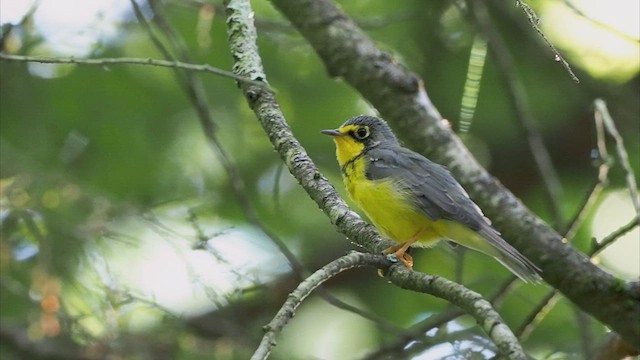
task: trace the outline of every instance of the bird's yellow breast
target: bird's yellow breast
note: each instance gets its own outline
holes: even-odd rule
[[[370,180],[366,178],[366,157],[361,157],[343,167],[343,179],[348,193],[351,198],[365,213],[382,234],[397,242],[403,242],[416,239],[419,244],[426,246],[433,244],[447,233],[446,229],[447,225],[444,221],[432,221],[416,209],[409,199],[407,194],[403,194],[394,183],[394,179],[376,180]]]

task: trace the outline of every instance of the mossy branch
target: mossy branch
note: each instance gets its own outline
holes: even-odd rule
[[[619,279],[590,262],[587,256],[577,251],[563,240],[561,236],[534,214],[516,197],[480,166],[455,134],[444,124],[441,116],[430,100],[420,79],[388,54],[381,51],[375,44],[348,16],[343,13],[329,0],[271,0],[277,9],[283,13],[308,41],[323,61],[329,73],[344,80],[362,94],[383,116],[412,147],[438,162],[448,166],[509,242],[543,270],[543,278],[586,312],[592,315],[614,330],[632,344],[640,337],[640,299],[633,296],[629,283]]]
[[[404,289],[430,294],[444,299],[462,308],[474,317],[499,348],[502,356],[511,359],[524,359],[525,356],[516,338],[489,303],[478,294],[458,284],[439,277],[413,272],[401,266],[393,266],[382,256],[354,252],[331,263],[305,280],[290,297],[267,330],[265,337],[254,358],[261,359],[266,357],[275,343],[275,336],[288,320],[299,303],[316,287],[322,282],[340,272],[353,267],[367,265],[387,269],[387,276],[392,283]],[[309,195],[343,234],[373,253],[378,253],[390,244],[386,241],[382,240],[373,227],[364,222],[358,215],[351,211],[332,186],[320,173],[290,130],[272,92],[266,91],[261,87],[246,83],[238,83],[248,102],[276,150],[291,173],[298,181]],[[229,44],[234,61],[233,70],[237,75],[266,83],[266,78],[256,44],[257,35],[253,22],[252,11],[248,0],[229,0],[224,2],[226,7]]]

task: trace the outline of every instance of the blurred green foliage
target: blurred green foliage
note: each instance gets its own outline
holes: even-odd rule
[[[297,280],[284,259],[246,218],[215,151],[208,146],[195,112],[171,69],[129,65],[93,66],[51,65],[0,61],[0,189],[1,193],[0,320],[3,334],[0,354],[9,358],[37,356],[40,346],[22,349],[10,340],[12,334],[26,334],[35,345],[66,338],[56,348],[96,359],[110,354],[129,359],[246,359],[260,338],[260,327],[269,321]],[[517,7],[492,2],[495,25],[507,43],[527,92],[529,103],[565,187],[561,203],[567,221],[577,212],[597,176],[592,157],[595,141],[592,103],[595,98],[605,98],[625,142],[637,178],[640,149],[638,93],[639,74],[621,84],[592,78],[585,69],[575,69],[582,82],[576,85],[529,26]],[[232,80],[200,72],[218,137],[242,175],[250,199],[264,225],[282,239],[306,267],[313,270],[353,248],[329,223],[284,168]],[[344,11],[354,17],[372,38],[423,78],[431,100],[456,129],[474,27],[460,10],[450,2],[358,0],[340,2]],[[260,47],[267,75],[293,132],[340,193],[344,194],[331,142],[317,133],[321,129],[335,127],[351,116],[372,110],[351,87],[330,77],[310,47],[267,2],[254,2]],[[495,64],[488,56],[469,142],[492,173],[545,220],[552,221],[540,179]],[[144,269],[146,246],[168,246],[175,250],[175,257],[160,259],[169,263],[187,261],[185,255],[206,254],[206,261],[223,265],[214,271],[237,274],[235,290],[223,289],[211,273],[212,282],[193,276],[188,284],[209,299],[196,317],[186,299],[183,308],[127,285],[127,269]],[[392,287],[370,271],[353,271],[330,281],[327,287],[349,301],[403,328],[447,308],[441,300]],[[194,63],[231,69],[222,7],[193,1],[170,1],[162,6],[163,13],[185,42]],[[535,356],[560,355],[577,358],[600,339],[606,329],[561,298],[523,346]],[[118,37],[97,43],[90,57],[163,57],[131,14],[121,25]],[[488,297],[509,274],[491,259],[466,251],[461,281]],[[334,329],[344,340],[362,331],[364,348],[344,350],[328,341],[323,358],[358,357],[396,338],[373,323],[358,319],[351,328]],[[548,289],[544,286],[520,286],[512,292],[499,310],[509,325],[516,329]],[[417,270],[456,278],[457,253],[443,247],[415,251]],[[211,247],[226,232],[236,232],[250,251],[274,254],[267,263],[237,265],[235,252]],[[313,328],[323,319],[308,318],[293,332],[283,334],[288,344],[276,349],[275,358],[313,357],[305,348],[294,349],[301,339],[324,335]],[[19,36],[25,44],[38,44],[39,36],[31,18],[3,29],[3,36]],[[609,177],[609,188],[625,188],[624,174],[615,167]],[[592,237],[588,221],[575,241],[585,251]],[[207,14],[213,14],[210,30],[202,34],[196,24],[207,20]],[[45,67],[55,76],[39,77],[34,67]],[[311,312],[316,305],[304,303],[299,312]],[[28,56],[33,45],[14,51]],[[473,326],[464,317],[456,326]],[[66,56],[51,50],[48,56]],[[168,278],[165,287],[176,286]]]

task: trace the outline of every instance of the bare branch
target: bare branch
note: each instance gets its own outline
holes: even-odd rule
[[[523,11],[527,17],[531,25],[549,47],[555,55],[555,61],[560,62],[569,74],[571,78],[574,82],[579,83],[580,81],[572,70],[568,62],[564,59],[560,53],[555,47],[548,39],[539,26],[540,20],[533,9],[521,0],[516,0],[516,6],[520,7]]]
[[[488,301],[484,300],[480,295],[458,284],[445,279],[441,277],[413,272],[401,265],[389,266],[392,264],[383,256],[355,252],[351,253],[335,260],[317,271],[301,283],[289,296],[287,300],[272,320],[265,328],[266,333],[251,359],[266,359],[276,344],[276,338],[287,323],[293,316],[297,308],[314,289],[325,281],[344,271],[357,267],[370,266],[386,269],[388,278],[396,285],[405,289],[433,295],[446,300],[461,308],[475,318],[484,331],[494,341],[503,357],[510,359],[527,359],[514,335]],[[458,314],[453,310],[445,319],[437,317],[438,321],[447,321]]]
[[[589,256],[593,257],[597,255],[601,252],[607,247],[615,242],[619,238],[635,228],[639,225],[640,218],[636,217],[630,221],[630,222],[609,234],[598,242],[594,242],[589,252]]]
[[[247,79],[224,70],[216,68],[207,64],[198,65],[176,61],[171,61],[148,58],[134,58],[130,57],[114,58],[106,58],[86,59],[70,57],[71,58],[57,58],[30,56],[12,55],[0,52],[0,60],[22,62],[32,62],[54,64],[64,64],[89,65],[107,67],[105,66],[127,64],[132,65],[153,66],[180,69],[208,73],[233,79],[237,81],[250,83],[257,86],[268,87],[263,83]]]
[[[205,136],[210,146],[219,159],[230,179],[230,183],[237,201],[247,220],[269,238],[285,257],[300,280],[306,278],[311,273],[298,260],[281,239],[262,222],[258,216],[251,200],[247,195],[246,186],[238,168],[233,160],[227,153],[216,135],[216,127],[212,117],[203,87],[198,78],[188,71],[182,80],[182,85],[197,112]],[[161,12],[156,1],[151,0],[150,4],[154,13],[154,20],[171,44],[172,49],[167,49],[153,31],[143,16],[136,1],[131,1],[139,21],[148,32],[154,43],[164,55],[173,60],[172,52],[177,53],[183,61],[191,62],[187,47]],[[367,312],[340,300],[324,289],[320,288],[319,291],[322,298],[330,304],[343,310],[351,312],[369,320],[387,331],[396,332],[402,332],[402,329],[372,313]],[[260,85],[265,86],[265,82]]]
[[[529,336],[534,328],[538,325],[555,305],[561,297],[560,293],[556,290],[550,290],[545,296],[538,304],[538,305],[531,310],[525,319],[515,332],[516,336],[522,341],[526,340]]]
[[[358,91],[380,112],[409,144],[435,161],[447,165],[510,243],[542,269],[544,279],[559,290],[573,302],[632,342],[640,336],[640,304],[634,298],[630,286],[624,282],[590,262],[587,257],[562,241],[562,237],[531,212],[510,192],[480,166],[460,141],[442,122],[442,117],[429,99],[420,79],[401,65],[391,55],[384,53],[343,13],[327,0],[271,0],[277,9],[283,13],[310,43],[323,61],[330,74],[339,77]],[[272,139],[279,146],[289,146],[290,142]],[[249,98],[263,97],[259,91],[253,90]],[[300,159],[302,168],[307,166],[306,153]],[[322,196],[316,193],[318,203],[326,205]],[[358,239],[357,235],[345,228],[352,239]],[[250,100],[253,108],[261,106]],[[316,184],[312,174],[309,181]],[[329,217],[335,222],[335,213]]]
[[[467,0],[472,15],[479,29],[487,38],[489,48],[494,56],[501,76],[507,89],[506,93],[519,120],[519,124],[526,137],[537,168],[545,186],[548,202],[554,215],[556,227],[564,228],[564,219],[559,204],[562,199],[563,193],[560,181],[552,161],[527,100],[525,89],[517,74],[515,63],[501,36],[494,27],[485,3],[479,0]]]
[[[263,91],[250,85],[240,84],[241,89],[276,149],[283,159],[292,174],[337,227],[343,233],[376,254],[386,246],[376,232],[346,207],[333,188],[320,174],[301,146],[292,135],[272,94]],[[483,299],[480,295],[446,279],[410,271],[403,266],[392,266],[387,270],[387,275],[391,282],[404,289],[431,294],[449,301],[472,315],[496,344],[504,357],[524,360],[525,356],[520,345],[489,302]],[[266,80],[256,43],[257,35],[252,20],[252,10],[247,0],[230,0],[225,2],[226,6],[229,43],[234,60],[234,71],[254,79]],[[340,269],[346,269],[364,263],[384,269],[389,264],[385,257],[358,253],[351,253],[348,265],[333,265]],[[311,284],[328,276],[323,269],[320,274],[315,273],[318,280],[304,280],[304,288],[312,290]],[[273,346],[273,338],[268,334],[259,349],[269,349]],[[269,351],[260,350],[255,358],[260,359],[267,355]],[[343,257],[339,261],[348,261]],[[280,320],[275,325],[280,326]]]
[[[441,326],[465,314],[460,308],[451,307],[414,325],[411,329],[402,334],[392,342],[381,347],[375,351],[368,354],[363,358],[369,360],[382,359],[401,353],[408,343],[415,340],[420,341],[424,338],[426,333],[433,329]],[[507,280],[503,282],[494,295],[489,300],[493,308],[500,308],[507,294],[516,286],[520,283],[517,276],[513,275]]]
[[[605,128],[609,134],[615,141],[617,154],[626,175],[626,179],[632,202],[636,211],[636,214],[638,218],[638,223],[640,226],[640,198],[638,194],[637,185],[634,175],[633,170],[630,165],[628,155],[624,146],[624,142],[615,125],[614,122],[609,113],[605,102],[601,99],[597,99],[594,101],[595,111],[595,117],[597,122],[603,123]]]
[[[574,218],[570,221],[565,233],[564,237],[570,241],[572,241],[580,226],[595,204],[600,194],[607,184],[608,180],[608,175],[611,165],[611,160],[607,150],[605,138],[604,127],[602,123],[596,119],[595,123],[596,135],[598,170],[598,174],[592,189],[583,202]]]
[[[311,198],[338,228],[346,236],[373,253],[379,253],[393,243],[381,239],[372,226],[363,221],[339,196],[332,185],[319,171],[295,137],[285,120],[272,92],[263,91],[264,88],[241,82],[240,87],[274,147],[291,173],[298,181]],[[227,12],[232,12],[237,19],[229,18],[228,22],[229,28],[228,33],[231,52],[234,58],[234,72],[257,81],[265,81],[266,77],[257,50],[256,40],[257,36],[253,26],[246,25],[248,14],[242,15],[235,14],[235,7],[243,7],[248,5],[234,2],[227,5]]]
[[[509,328],[487,300],[483,299],[481,295],[466,288],[461,285],[441,277],[414,272],[403,266],[393,266],[388,269],[387,274],[392,283],[404,289],[433,295],[446,300],[462,309],[474,318],[479,325],[498,347],[501,356],[508,359],[527,359],[517,339]]]
[[[252,356],[251,360],[266,359],[276,344],[276,338],[287,323],[294,315],[297,308],[312,291],[324,282],[340,273],[353,268],[365,266],[388,267],[389,263],[384,256],[367,254],[358,252],[351,252],[351,253],[337,259],[318,270],[298,285],[298,286],[288,297],[286,301],[274,317],[272,321],[264,328],[265,332],[260,344]]]
[[[417,324],[408,332],[399,336],[394,341],[380,347],[376,350],[366,355],[361,359],[368,360],[383,359],[391,357],[400,357],[395,355],[404,354],[404,350],[408,343],[414,340],[423,339],[426,333],[432,329],[439,327],[465,314],[465,312],[460,309],[452,306],[451,308],[432,316]]]
[[[587,15],[581,10],[570,0],[561,0],[565,5],[575,13],[580,16],[596,25],[625,39],[632,42],[639,43],[640,39],[637,38],[630,34],[612,26],[611,25]]]

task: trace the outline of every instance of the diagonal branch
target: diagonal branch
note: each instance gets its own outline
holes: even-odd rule
[[[443,124],[441,116],[429,99],[419,78],[377,47],[348,17],[327,0],[272,0],[277,9],[283,13],[303,35],[321,58],[330,74],[343,79],[363,95],[396,129],[417,150],[430,156],[433,160],[447,165],[466,188],[512,245],[543,269],[543,278],[583,309],[619,333],[628,341],[633,343],[640,335],[640,301],[633,296],[630,284],[611,275],[590,262],[586,256],[578,252],[563,241],[562,237],[536,216],[484,169],[477,162],[454,134]]]
[[[639,219],[638,223],[640,226],[640,198],[638,194],[637,185],[632,168],[629,162],[629,158],[624,146],[623,140],[614,123],[608,111],[605,101],[601,99],[597,99],[594,101],[595,111],[595,117],[597,124],[603,124],[608,133],[615,140],[616,150],[618,157],[626,176],[625,176],[634,208]]]
[[[557,228],[563,228],[565,224],[560,205],[563,197],[563,189],[556,170],[538,127],[537,122],[532,113],[528,103],[525,88],[517,74],[515,62],[498,31],[494,27],[485,3],[480,0],[467,0],[471,15],[480,31],[487,39],[491,51],[500,70],[499,73],[507,90],[506,93],[518,120],[518,124],[526,138],[537,169],[543,181],[544,186],[554,219],[555,224]]]
[[[634,217],[631,221],[619,228],[600,240],[599,242],[594,242],[591,247],[589,251],[589,256],[593,257],[597,255],[601,252],[607,247],[615,242],[616,240],[635,228],[640,222],[640,217]]]
[[[280,155],[291,173],[341,232],[372,252],[377,253],[387,246],[371,226],[366,224],[350,210],[328,182],[320,173],[292,134],[272,94],[252,85],[240,84],[241,89],[276,150]],[[458,284],[439,277],[413,272],[402,266],[391,266],[384,256],[359,253],[353,253],[335,261],[340,263],[337,269],[347,269],[362,263],[386,269],[389,280],[401,288],[433,295],[444,299],[461,308],[473,316],[483,329],[496,344],[502,356],[511,359],[526,359],[519,342],[488,301],[484,300],[480,295]],[[256,80],[267,81],[256,44],[257,36],[252,20],[253,12],[247,0],[227,0],[226,5],[229,45],[234,61],[233,71]],[[311,291],[315,283],[323,281],[330,277],[323,268],[300,285]],[[273,347],[274,341],[268,330],[265,348]],[[281,312],[285,312],[295,309],[287,304]],[[353,262],[341,263],[351,258]]]
[[[521,0],[516,0],[516,6],[521,7],[526,16],[529,22],[532,27],[550,48],[554,54],[556,61],[560,62],[565,69],[568,73],[574,82],[579,83],[580,81],[575,74],[568,63],[563,57],[560,53],[550,41],[543,32],[538,25],[540,22],[540,20],[533,9]]]
[[[332,224],[336,225],[339,231],[345,234],[348,238],[353,239],[370,252],[379,253],[393,243],[382,240],[373,227],[361,219],[339,196],[332,185],[319,171],[295,137],[285,120],[272,92],[264,91],[264,87],[241,83],[239,85],[251,108],[256,113],[257,117],[278,154],[291,173],[298,181],[311,198],[329,218]],[[249,5],[231,1],[227,6],[227,12],[232,12],[237,19],[230,17],[228,21],[228,31],[230,50],[234,58],[233,72],[257,81],[266,82],[266,78],[258,52],[256,42],[257,36],[253,27],[247,29],[248,15],[244,18],[236,14],[236,8]]]
[[[261,221],[251,200],[247,195],[246,186],[238,168],[219,140],[216,131],[217,127],[211,114],[205,92],[199,78],[189,70],[183,75],[176,70],[176,76],[196,111],[205,137],[209,145],[219,159],[229,178],[232,189],[237,201],[247,220],[269,238],[288,261],[297,277],[301,279],[311,274],[298,260],[282,240]],[[154,33],[144,17],[136,1],[132,0],[131,3],[138,20],[148,33],[156,47],[170,60],[176,61],[172,53],[176,53],[181,60],[188,63],[192,61],[186,46],[171,24],[162,13],[158,3],[154,0],[148,1],[154,13],[154,19],[160,30],[169,41],[171,48],[167,48]],[[402,332],[402,329],[372,313],[367,312],[340,300],[321,287],[318,291],[321,297],[330,304],[343,310],[357,314],[373,322],[385,330],[392,332]],[[265,87],[266,91],[271,91],[266,83],[248,80],[247,83]],[[247,80],[246,78],[230,73],[239,79]]]

